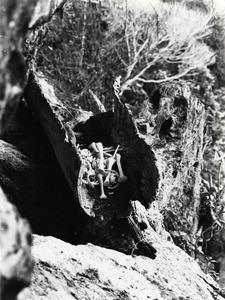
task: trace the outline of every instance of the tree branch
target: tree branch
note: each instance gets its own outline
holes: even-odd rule
[[[187,69],[182,73],[174,75],[175,76],[165,77],[164,79],[160,79],[156,80],[152,79],[147,80],[139,77],[138,79],[137,77],[137,81],[139,81],[147,83],[160,83],[169,81],[174,80],[180,79],[181,78],[188,74],[189,72],[197,68],[195,67],[191,67]]]

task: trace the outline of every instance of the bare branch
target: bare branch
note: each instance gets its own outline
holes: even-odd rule
[[[122,92],[127,89],[126,88],[139,79],[139,77],[141,77],[148,69],[154,65],[155,65],[156,61],[160,59],[160,57],[158,56],[154,58],[151,62],[147,64],[145,68],[144,68],[135,76],[133,78],[126,81],[125,82],[121,87],[121,92]]]
[[[160,83],[169,81],[174,80],[180,79],[181,78],[188,74],[189,72],[197,68],[194,67],[191,67],[187,69],[182,73],[174,75],[175,76],[165,77],[164,79],[160,79],[156,80],[152,79],[147,80],[139,77],[137,80],[138,81],[139,81],[147,83]]]
[[[128,68],[128,65],[124,60],[119,53],[117,49],[115,49],[115,51],[120,60],[124,66]]]
[[[126,42],[128,55],[129,63],[131,63],[131,50],[129,42],[129,35],[127,31],[127,29],[126,27],[125,36]]]
[[[148,43],[149,41],[148,37],[139,49],[135,55],[133,62],[128,68],[126,78],[127,79],[129,78],[136,64],[137,64],[138,58],[140,55],[140,54],[144,49]]]

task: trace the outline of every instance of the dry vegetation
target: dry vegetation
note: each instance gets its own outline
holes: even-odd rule
[[[163,82],[184,77],[187,74],[197,74],[207,72],[207,66],[213,63],[215,58],[214,51],[204,41],[212,33],[213,17],[211,12],[189,10],[185,5],[175,4],[164,4],[159,1],[147,5],[135,4],[135,1],[128,1],[126,7],[126,1],[119,2],[119,5],[112,5],[112,1],[106,1],[101,5],[95,6],[82,1],[77,1],[75,6],[72,0],[66,5],[62,19],[58,15],[48,27],[43,28],[43,35],[46,35],[42,48],[38,51],[37,65],[53,80],[58,80],[57,85],[60,90],[68,90],[68,97],[84,97],[88,89],[92,89],[106,106],[110,107],[112,95],[112,83],[117,75],[122,75],[122,91],[132,88],[144,93],[143,84],[151,82]]]

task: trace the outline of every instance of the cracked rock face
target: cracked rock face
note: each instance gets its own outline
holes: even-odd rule
[[[0,298],[3,300],[7,300],[16,299],[16,296],[19,291],[30,283],[31,274],[33,267],[33,261],[31,255],[31,236],[30,227],[26,220],[22,219],[19,215],[16,208],[11,203],[10,204],[0,188],[0,224],[1,228],[0,241],[0,262],[1,260],[0,269],[0,281],[1,285],[0,292]]]
[[[17,300],[46,299],[90,299],[94,300],[105,299],[138,299],[142,300],[149,299],[155,300],[170,299],[195,299],[201,300],[223,299],[216,291],[218,287],[214,281],[203,273],[197,263],[179,248],[168,242],[161,244],[155,235],[155,240],[157,248],[157,256],[154,260],[141,256],[132,257],[113,250],[107,249],[90,244],[74,246],[51,237],[34,236],[34,240],[33,253],[36,263],[31,286],[23,291],[19,296]]]

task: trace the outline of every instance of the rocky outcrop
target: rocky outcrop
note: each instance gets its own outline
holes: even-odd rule
[[[142,256],[137,256],[133,257],[108,249],[95,246],[91,244],[74,246],[51,237],[46,237],[34,236],[33,254],[36,263],[31,286],[19,295],[19,300],[58,299],[87,299],[93,300],[106,299],[155,300],[171,299],[176,300],[180,299],[211,300],[215,299],[220,300],[224,299],[219,294],[219,289],[217,285],[210,276],[204,275],[196,262],[180,249],[169,242],[161,243],[160,238],[153,234],[158,255],[156,259],[152,260]]]
[[[28,28],[30,27],[34,28],[48,21],[57,10],[61,10],[65,1],[61,0],[50,0],[46,1],[30,0],[21,1],[13,0],[9,1],[3,0],[1,4],[3,8],[1,12],[1,33],[3,41],[0,48],[0,125],[0,133],[6,126],[8,121],[16,110],[18,104],[24,88],[26,84],[27,76],[26,78],[27,67],[23,55],[23,51],[24,43],[27,37]]]
[[[26,83],[27,68],[24,60],[23,53],[24,42],[27,36],[28,29],[34,10],[37,0],[30,1],[26,0],[22,1],[12,0],[8,1],[4,0],[1,3],[1,18],[0,22],[1,32],[0,57],[0,134],[5,131],[10,119],[14,114],[17,108]],[[0,188],[0,202],[1,212],[0,258],[0,295],[2,300],[10,300],[15,299],[19,291],[25,286],[29,285],[32,268],[31,247],[31,234],[28,222],[21,218],[15,207],[9,203],[1,187]],[[29,164],[24,161],[24,157],[18,150],[11,146],[10,152],[11,166],[14,171],[21,172],[25,168],[29,168]],[[0,152],[1,168],[4,168],[5,156],[7,156],[4,150],[9,146],[1,140],[0,147]],[[12,181],[7,183],[7,185],[12,184],[14,174],[10,174],[6,171],[6,176],[1,174],[5,179],[9,179]],[[53,5],[53,10],[55,10],[55,5]],[[36,19],[40,17],[36,15]],[[19,157],[16,156],[19,152]],[[56,5],[61,1],[58,1]]]
[[[1,285],[0,290],[0,298],[3,300],[11,300],[16,299],[16,296],[21,289],[30,284],[31,274],[33,267],[33,260],[31,254],[31,233],[29,225],[26,220],[22,219],[18,213],[17,209],[10,203],[8,201],[0,187],[0,227],[1,225],[0,245],[1,249],[0,254],[0,281]]]
[[[28,1],[16,1],[18,0],[7,1],[3,0],[1,4],[5,8],[5,12],[2,8],[1,17],[1,32],[3,40],[0,49],[0,91],[1,89],[0,98],[0,132],[3,131],[6,126],[8,121],[15,111],[26,83],[26,74],[27,68],[23,56],[23,47],[27,32],[29,23],[31,19],[36,2],[36,0]]]
[[[56,11],[57,12],[63,13],[63,5],[65,4],[66,0],[38,0],[31,20],[29,24],[29,28],[33,28],[37,27],[50,20]]]

